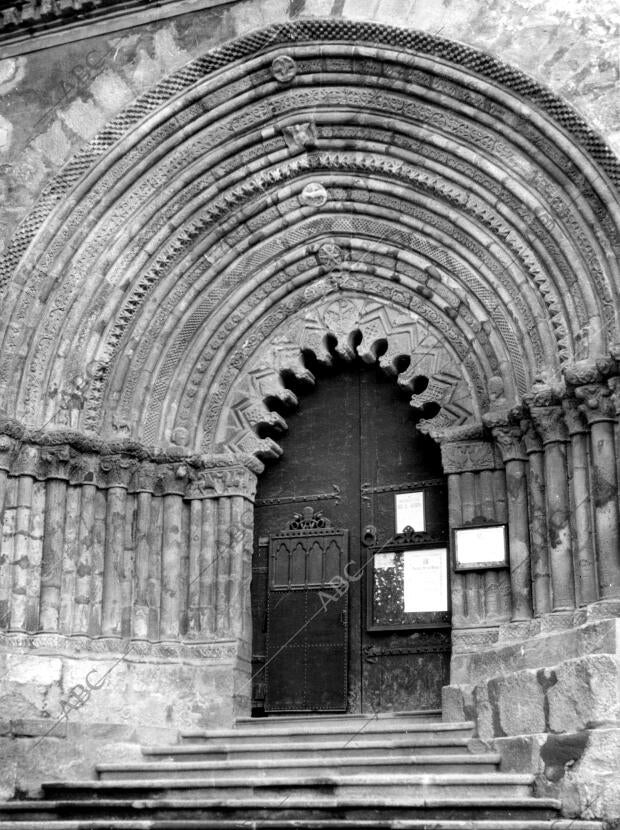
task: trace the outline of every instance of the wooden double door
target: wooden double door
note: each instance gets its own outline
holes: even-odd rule
[[[358,362],[335,367],[318,378],[315,389],[294,389],[300,401],[298,412],[287,415],[288,433],[279,439],[285,454],[260,477],[256,505],[252,589],[253,625],[253,713],[299,712],[368,712],[440,709],[442,686],[448,683],[450,636],[448,615],[408,615],[406,620],[393,619],[394,625],[372,626],[373,581],[369,572],[373,551],[383,549],[396,534],[396,496],[423,493],[424,530],[430,538],[447,538],[447,489],[436,444],[415,429],[416,417],[406,393],[376,368]]]

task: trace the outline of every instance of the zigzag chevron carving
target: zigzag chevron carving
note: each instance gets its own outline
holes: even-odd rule
[[[438,404],[440,409],[433,421],[438,427],[463,425],[476,419],[481,411],[474,388],[462,371],[462,365],[451,353],[444,341],[431,330],[427,323],[408,312],[383,302],[345,295],[336,299],[330,297],[285,322],[247,365],[224,406],[216,441],[231,450],[255,453],[264,457],[277,457],[283,451],[273,438],[260,438],[257,433],[258,427],[269,426],[275,433],[288,429],[284,417],[268,408],[266,400],[276,397],[289,405],[296,405],[296,397],[282,382],[283,371],[313,382],[314,378],[304,364],[303,352],[311,351],[319,362],[330,365],[333,357],[328,346],[328,336],[335,337],[335,352],[346,360],[353,360],[357,353],[367,364],[377,361],[383,370],[393,376],[399,385],[412,391],[411,405],[419,409],[430,403]],[[422,393],[413,394],[414,382],[420,377],[428,378],[428,385]],[[399,373],[397,364],[401,357],[408,357],[410,361],[406,369]],[[388,348],[377,358],[378,351],[386,342]],[[355,346],[359,332],[362,340]]]

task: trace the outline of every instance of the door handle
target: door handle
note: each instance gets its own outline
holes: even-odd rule
[[[347,624],[347,612],[346,610],[342,610],[339,617],[339,621],[342,626],[346,626]]]

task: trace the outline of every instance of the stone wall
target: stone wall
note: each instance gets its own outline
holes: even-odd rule
[[[74,772],[93,762],[93,753],[110,753],[109,741],[177,734],[177,728],[231,725],[236,714],[249,714],[250,620],[249,591],[255,473],[262,466],[254,459],[158,455],[134,444],[109,445],[71,433],[30,433],[6,421],[0,441],[0,502],[3,506],[0,557],[0,718],[4,747],[18,769],[17,778],[32,786],[30,745],[39,741],[39,776],[49,772],[55,758],[68,755],[67,734],[77,745]],[[97,739],[90,748],[89,736]]]
[[[490,77],[477,70],[472,52],[464,69],[433,40],[435,54],[396,56],[386,32],[370,31],[383,45],[359,47],[350,26],[346,43],[306,44],[291,28],[274,59],[246,42],[245,65],[233,51],[219,64],[195,63],[172,82],[171,72],[230,38],[304,15],[377,20],[452,38],[513,63],[564,96],[618,149],[618,13],[612,1],[561,7],[510,1],[382,2],[237,2],[128,27],[117,21],[90,37],[13,55],[0,62],[0,238],[15,230],[0,374],[7,390],[0,408],[28,415],[30,429],[7,421],[0,436],[0,494],[3,528],[0,569],[0,738],[11,757],[3,786],[9,794],[19,780],[31,783],[35,748],[42,777],[61,764],[82,773],[92,750],[110,755],[112,740],[157,739],[176,726],[229,725],[236,712],[247,712],[250,636],[248,591],[253,483],[261,463],[241,455],[193,456],[181,446],[279,452],[270,432],[286,424],[267,402],[294,403],[280,376],[292,367],[303,375],[302,346],[333,336],[344,353],[358,331],[372,360],[385,340],[395,375],[399,358],[411,358],[411,385],[422,368],[445,422],[429,432],[439,441],[450,488],[450,524],[508,522],[511,568],[453,575],[454,653],[444,716],[476,719],[481,738],[501,747],[506,767],[537,767],[541,791],[578,794],[568,808],[577,814],[613,815],[617,790],[587,792],[613,768],[617,742],[611,721],[617,716],[617,618],[620,614],[617,308],[618,201],[612,160],[561,103],[499,65]],[[63,171],[29,219],[33,245],[19,222],[78,147],[92,140],[92,147]],[[202,118],[238,96],[244,102],[201,138]],[[345,88],[339,104],[322,97],[321,72]],[[163,80],[112,132],[105,125]],[[399,111],[393,146],[382,128]],[[107,436],[135,436],[136,442],[99,440],[102,422]],[[331,297],[311,320],[310,304]],[[83,432],[54,432],[49,423]],[[170,447],[155,452],[137,441]]]

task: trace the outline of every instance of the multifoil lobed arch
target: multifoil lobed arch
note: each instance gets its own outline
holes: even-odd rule
[[[310,352],[319,364],[332,365],[332,351],[346,362],[358,357],[370,364],[375,363],[410,394],[410,403],[422,416],[427,416],[436,430],[479,421],[490,402],[476,361],[462,361],[451,342],[440,337],[423,317],[386,300],[369,299],[348,291],[329,294],[282,322],[246,362],[232,354],[231,366],[241,363],[241,372],[226,378],[226,371],[217,380],[221,404],[212,405],[203,422],[205,424],[204,445],[238,453],[253,453],[262,457],[279,457],[281,449],[273,436],[259,437],[258,428],[267,428],[276,434],[287,429],[285,418],[267,405],[278,398],[284,406],[295,407],[297,397],[282,381],[285,373],[314,384],[315,379],[306,366],[304,355]],[[499,377],[493,383],[493,403],[505,404],[504,391]],[[174,436],[181,443],[188,436],[186,431]],[[426,429],[427,417],[422,417],[420,428]]]
[[[128,108],[72,160],[46,190],[9,245],[0,267],[3,296],[0,391],[7,413],[31,426],[64,426],[109,437],[124,436],[154,444],[179,443],[207,451],[219,443],[248,446],[247,428],[268,417],[246,383],[255,376],[258,348],[272,348],[284,324],[310,315],[313,304],[347,298],[356,308],[381,307],[384,315],[409,314],[414,326],[431,333],[470,395],[468,416],[455,415],[455,422],[476,418],[499,397],[506,406],[518,403],[536,381],[559,379],[565,366],[607,354],[618,340],[619,167],[612,153],[568,106],[522,74],[475,50],[424,34],[350,21],[307,20],[266,29],[217,49],[179,71]],[[245,432],[222,437],[236,421]],[[235,394],[253,414],[240,416]]]

